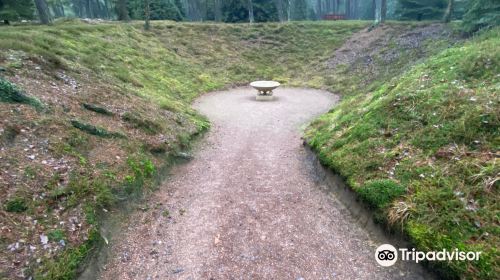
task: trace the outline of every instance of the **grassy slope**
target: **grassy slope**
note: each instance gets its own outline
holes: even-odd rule
[[[453,278],[480,279],[493,279],[500,274],[498,249],[500,245],[498,220],[499,210],[499,176],[500,168],[498,164],[500,101],[500,29],[495,29],[461,46],[453,47],[433,56],[395,78],[383,83],[367,94],[354,91],[334,110],[316,120],[306,132],[308,141],[318,153],[323,162],[345,177],[354,190],[376,211],[378,219],[396,228],[402,228],[419,250],[439,250],[443,248],[477,251],[483,251],[480,262],[454,262],[433,264],[446,276]]]
[[[317,65],[323,62],[354,32],[368,24],[361,22],[232,25],[180,24],[168,22],[154,22],[152,32],[143,32],[141,23],[123,24],[117,23],[92,25],[69,21],[49,26],[5,27],[0,30],[0,74],[26,92],[30,104],[43,104],[42,109],[7,98],[6,89],[12,92],[11,84],[2,80],[0,110],[0,169],[4,171],[0,185],[1,196],[0,224],[5,231],[0,239],[1,246],[13,249],[0,254],[0,278],[20,278],[27,275],[36,275],[38,279],[70,279],[74,277],[78,266],[92,250],[94,242],[100,242],[98,231],[102,209],[112,207],[116,201],[151,188],[160,167],[168,163],[168,157],[185,148],[191,136],[207,128],[207,123],[187,106],[193,98],[204,92],[257,79],[277,79],[291,85],[321,87],[325,85],[314,78],[320,75]],[[48,236],[48,246],[40,245],[40,235]],[[64,239],[66,246],[59,245]]]

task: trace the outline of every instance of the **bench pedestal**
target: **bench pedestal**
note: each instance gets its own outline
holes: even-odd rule
[[[256,96],[256,100],[259,101],[269,101],[274,100],[274,96],[270,94],[262,95],[261,96],[260,94]]]

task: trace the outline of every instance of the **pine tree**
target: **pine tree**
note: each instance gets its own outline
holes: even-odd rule
[[[463,18],[463,24],[465,31],[470,32],[474,32],[482,28],[486,28],[500,25],[500,1],[496,0],[471,0],[467,8]]]
[[[47,4],[45,0],[34,0],[35,4],[38,14],[40,21],[43,24],[48,24],[51,22],[51,18],[49,9]]]
[[[34,6],[32,0],[0,0],[0,19],[4,21],[5,24],[9,24],[10,21],[14,21],[27,20],[33,19],[34,11]]]
[[[450,22],[453,13],[454,7],[454,0],[448,0],[448,5],[446,9],[445,13],[443,17],[443,21],[446,23]]]
[[[445,9],[447,6],[447,0],[398,0],[399,2],[398,13],[401,19],[408,20],[418,20],[439,19],[443,16]]]
[[[127,0],[117,0],[116,5],[116,11],[118,16],[118,20],[125,21],[129,21],[130,19],[128,8]]]
[[[307,18],[307,12],[308,12],[306,0],[295,0],[293,3],[292,7],[291,18],[293,20],[306,20]]]

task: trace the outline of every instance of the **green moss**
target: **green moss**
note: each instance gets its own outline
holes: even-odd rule
[[[27,94],[23,92],[13,84],[6,80],[0,77],[0,100],[1,102],[26,104],[34,107],[38,109],[44,108],[43,107],[42,103],[37,99],[33,97],[28,96]]]
[[[500,128],[500,113],[498,109],[498,91],[500,87],[500,30],[496,28],[462,45],[454,46],[430,57],[394,78],[379,81],[379,86],[368,94],[362,90],[350,93],[355,96],[345,98],[334,110],[313,122],[306,132],[307,140],[319,154],[322,161],[343,176],[358,194],[373,207],[377,209],[379,220],[389,222],[388,216],[396,219],[395,224],[400,224],[418,250],[429,251],[459,248],[465,251],[474,250],[482,251],[483,257],[477,262],[437,262],[432,264],[443,278],[495,279],[500,269],[500,265],[492,259],[498,256],[498,201],[500,197],[498,175],[500,168],[494,156],[499,146]],[[408,206],[407,217],[399,221],[391,201],[397,200]]]
[[[127,112],[122,115],[122,119],[126,122],[130,123],[134,128],[136,128],[140,129],[149,134],[155,134],[160,133],[162,129],[161,125],[154,121],[140,116],[137,114],[129,112]]]
[[[23,198],[16,197],[6,201],[4,207],[5,211],[9,212],[20,213],[26,211],[28,208],[27,201]]]
[[[47,235],[49,240],[54,242],[58,242],[61,240],[65,240],[65,235],[63,230],[59,229],[57,229],[50,231]]]
[[[82,105],[85,109],[101,114],[109,116],[112,116],[113,114],[112,112],[103,107],[102,107],[92,104],[87,103],[83,103]]]
[[[406,193],[406,189],[392,180],[384,180],[380,179],[367,182],[361,187],[357,191],[362,199],[377,209],[381,209],[385,207],[396,198]]]
[[[71,123],[74,127],[90,134],[93,135],[106,138],[125,138],[127,137],[123,134],[118,132],[110,132],[103,128],[97,127],[93,125],[81,122],[77,120],[72,120]]]

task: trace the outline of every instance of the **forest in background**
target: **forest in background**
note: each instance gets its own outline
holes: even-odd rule
[[[383,22],[387,19],[394,20],[442,20],[446,22],[453,20],[464,20],[464,31],[471,32],[486,27],[494,26],[500,24],[500,2],[495,0],[335,0],[181,0],[0,0],[0,18],[6,25],[12,22],[38,20],[43,23],[47,24],[58,18],[80,18],[114,20],[147,20],[146,27],[150,26],[148,20],[201,21],[228,22],[232,23],[245,22],[278,22],[308,20],[339,19],[349,19],[374,20],[378,22]]]

